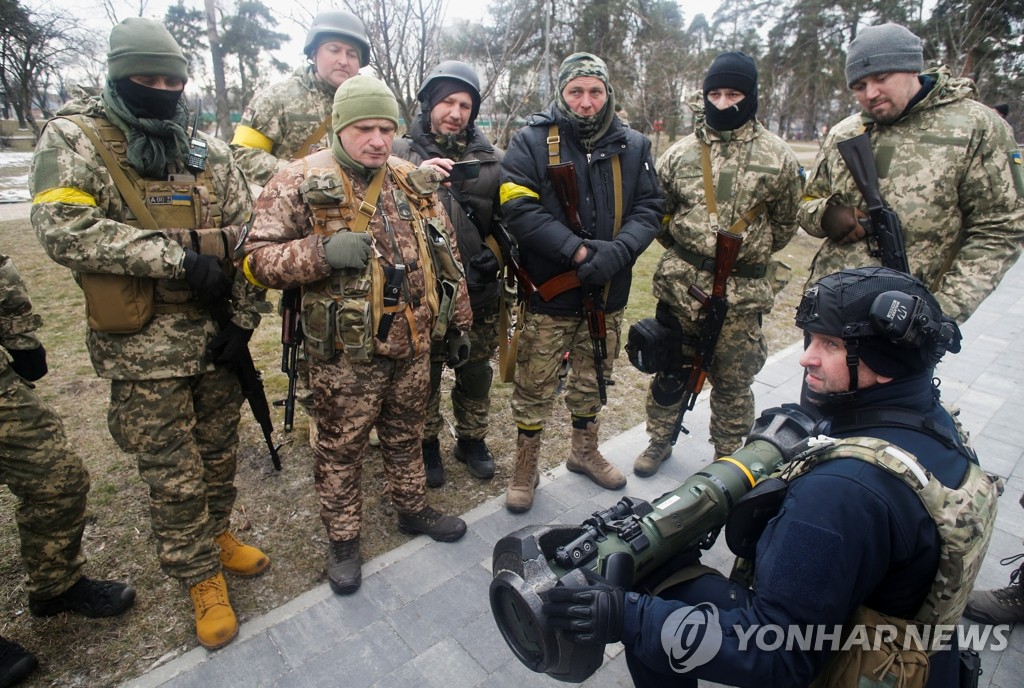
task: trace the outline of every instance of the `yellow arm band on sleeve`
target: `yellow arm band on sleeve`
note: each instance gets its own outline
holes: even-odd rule
[[[255,277],[251,271],[249,259],[251,255],[247,255],[243,260],[242,265],[243,274],[250,283],[262,289],[266,290],[270,288],[262,283]]]
[[[59,188],[49,189],[39,193],[33,198],[33,204],[48,203],[60,203],[69,204],[86,205],[95,207],[97,205],[95,197],[85,192],[78,189],[67,187],[61,187]]]
[[[263,150],[269,154],[272,150],[275,142],[255,129],[242,125],[236,127],[231,144],[243,147],[256,148]]]
[[[814,201],[815,200],[820,200],[820,198],[815,196],[806,195],[801,198],[802,202]]]
[[[519,185],[510,182],[506,182],[500,185],[499,196],[500,205],[511,200],[522,197],[530,198],[536,200],[540,198],[538,193],[527,187]]]

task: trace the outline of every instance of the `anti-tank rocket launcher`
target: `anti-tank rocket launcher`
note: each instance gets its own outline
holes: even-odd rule
[[[491,610],[503,638],[520,661],[530,669],[567,682],[579,683],[594,673],[603,662],[604,646],[573,643],[549,625],[542,611],[541,593],[555,586],[585,586],[590,584],[582,570],[586,568],[629,590],[646,591],[688,563],[695,561],[700,551],[712,547],[735,502],[759,481],[805,450],[816,422],[795,404],[766,410],[754,423],[744,447],[730,456],[722,457],[690,476],[677,488],[650,502],[626,496],[608,510],[597,512],[579,526],[527,526],[504,537],[494,546],[492,562],[493,579],[489,591]]]

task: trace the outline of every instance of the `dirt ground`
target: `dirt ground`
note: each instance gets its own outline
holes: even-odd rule
[[[81,296],[68,271],[47,259],[26,219],[0,220],[0,250],[14,259],[46,324],[39,333],[49,353],[50,373],[37,383],[37,390],[63,418],[70,443],[86,463],[92,478],[84,545],[88,557],[87,576],[127,580],[139,590],[135,608],[118,619],[90,620],[68,615],[36,620],[28,612],[14,518],[16,500],[4,486],[0,491],[0,635],[18,641],[39,656],[40,666],[25,686],[109,686],[130,679],[197,646],[188,594],[160,572],[150,531],[146,491],[137,474],[133,459],[117,450],[106,429],[108,383],[95,377],[85,351]],[[229,578],[229,591],[242,624],[283,604],[324,581],[326,540],[314,493],[306,416],[297,411],[295,428],[289,435],[280,431],[281,409],[274,410],[284,470],[274,471],[258,428],[245,408],[236,484],[240,490],[232,525],[240,538],[267,551],[273,563],[266,575],[252,580]],[[455,460],[447,459],[448,483],[428,494],[433,506],[459,515],[504,492],[513,464],[515,429],[508,410],[511,385],[496,383],[493,390],[493,418],[488,443],[497,459],[497,473],[491,482],[475,480]],[[408,540],[397,531],[377,450],[372,449],[363,474],[364,520],[362,555],[366,561]],[[802,233],[778,256],[794,267],[794,275],[765,324],[772,353],[794,342],[799,332],[792,327],[793,312],[817,241]],[[649,378],[631,367],[623,353],[616,362],[608,407],[602,414],[602,440],[643,422],[643,402]],[[272,314],[262,324],[250,346],[271,400],[284,398],[287,383],[280,371],[280,320]],[[627,321],[654,315],[649,280],[661,248],[655,246],[639,259]],[[568,413],[559,402],[545,438],[542,461],[550,469],[568,456]],[[452,436],[442,433],[442,454],[451,457]],[[447,372],[444,385],[449,389],[453,378]]]

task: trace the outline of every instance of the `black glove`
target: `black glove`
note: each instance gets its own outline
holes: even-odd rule
[[[585,240],[584,243],[591,254],[577,269],[577,275],[581,283],[593,286],[602,286],[610,281],[613,276],[632,262],[632,256],[628,248],[622,242],[616,241]]]
[[[602,578],[585,567],[582,571],[593,585],[582,587],[556,586],[540,594],[544,603],[542,609],[552,628],[563,630],[568,640],[581,644],[605,644],[617,642],[621,639],[624,614],[624,590],[620,587],[613,587]]]
[[[185,256],[183,265],[186,281],[203,301],[214,301],[230,295],[231,289],[231,282],[224,273],[217,258],[210,255],[201,255],[190,249],[184,248]]]
[[[827,205],[821,219],[821,227],[829,239],[838,244],[852,243],[863,238],[867,234],[863,223],[866,218],[865,214],[858,209],[849,206],[833,205]]]
[[[481,251],[475,254],[469,261],[470,266],[478,272],[480,276],[480,282],[488,282],[496,280],[499,267],[498,260],[490,248],[484,247]]]
[[[34,381],[41,379],[48,371],[45,348],[41,345],[35,349],[21,350],[8,350],[11,357],[11,366],[14,371],[25,380]]]
[[[450,329],[448,334],[447,343],[448,356],[447,361],[448,366],[454,369],[460,368],[468,362],[470,351],[470,341],[468,335],[456,329]]]
[[[253,334],[253,330],[243,328],[230,321],[209,343],[207,347],[207,355],[215,364],[230,365],[238,360]]]

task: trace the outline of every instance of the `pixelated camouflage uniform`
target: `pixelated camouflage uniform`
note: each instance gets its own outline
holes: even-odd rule
[[[87,345],[96,374],[112,381],[107,427],[121,450],[136,455],[141,477],[149,485],[151,520],[163,571],[191,586],[216,574],[221,568],[215,537],[227,530],[236,492],[233,484],[242,394],[234,372],[214,366],[207,354],[207,345],[220,329],[184,281],[183,248],[161,231],[140,229],[126,223],[133,217],[94,145],[77,124],[58,117],[44,128],[33,159],[29,182],[33,196],[32,221],[40,241],[52,259],[78,273],[89,272],[132,275],[154,279],[158,306],[164,298],[185,304],[171,312],[159,312],[135,334],[112,334],[88,329]],[[228,145],[200,132],[210,151],[207,163],[220,209],[221,225],[235,235],[252,208],[246,181],[231,159]],[[243,329],[254,329],[259,323],[257,304],[264,294],[236,274],[233,284],[231,320]],[[82,115],[88,118],[106,117],[100,97],[69,101],[57,115]],[[124,160],[123,171],[137,179],[138,175]],[[179,163],[172,162],[170,172],[187,172]]]
[[[377,210],[366,229],[373,239],[373,258],[382,268],[395,266],[394,241],[406,266],[410,265],[396,315],[384,341],[372,335],[372,354],[367,361],[350,361],[346,352],[340,352],[330,360],[320,360],[306,345],[316,433],[313,439],[314,475],[323,521],[331,541],[351,540],[359,535],[362,522],[360,476],[370,430],[376,423],[392,500],[398,512],[412,514],[427,506],[421,439],[429,381],[430,333],[436,317],[427,303],[427,289],[436,289],[436,284],[425,284],[423,263],[432,259],[420,253],[419,236],[423,231],[407,208],[412,197],[397,184],[391,166],[409,164],[392,156],[379,197]],[[368,180],[336,164],[330,151],[325,150],[291,164],[269,181],[258,198],[254,222],[245,239],[243,269],[252,281],[280,290],[302,286],[305,294],[324,293],[334,273],[325,256],[321,237],[313,233],[313,214],[305,194],[321,191],[318,184],[304,184],[307,167],[329,169],[334,176],[344,170],[351,182],[356,208],[368,191]],[[471,331],[472,315],[464,279],[458,283],[454,323],[461,331]],[[435,195],[420,197],[439,213],[453,245],[455,235]],[[355,211],[346,203],[337,202],[350,223]],[[407,317],[415,323],[414,332]]]
[[[581,146],[573,126],[552,106],[547,112],[535,113],[513,137],[502,163],[501,207],[511,233],[517,238],[523,266],[538,286],[572,268],[572,258],[584,240],[572,231],[547,171],[549,127],[557,122],[562,162],[574,162],[579,198],[580,222],[599,240],[623,244],[634,259],[614,275],[605,289],[607,359],[603,362],[605,378],[610,378],[619,349],[619,331],[632,280],[632,262],[654,239],[663,210],[663,196],[656,177],[648,139],[615,120],[589,153]],[[583,306],[583,288],[574,288],[545,301],[537,293],[530,300],[518,346],[514,393],[512,401],[513,418],[521,430],[541,429],[548,418],[557,383],[557,374],[564,350],[571,350],[572,369],[566,384],[565,406],[578,418],[594,417],[602,408],[593,360],[594,354]],[[621,229],[613,237],[616,195],[613,182],[612,159],[618,157],[621,167]]]
[[[468,362],[455,370],[455,383],[451,391],[456,438],[484,440],[489,426],[490,388],[493,374],[490,362],[498,346],[499,304],[499,284],[496,273],[482,276],[472,265],[469,259],[483,251],[490,251],[483,242],[489,234],[497,199],[502,151],[494,148],[483,133],[475,128],[459,161],[478,160],[482,163],[477,179],[453,183],[466,205],[470,207],[479,226],[470,219],[463,207],[447,187],[441,186],[437,193],[456,232],[460,255],[464,257],[468,291],[472,307],[474,326],[470,333],[470,352]],[[422,119],[417,117],[404,137],[394,141],[393,154],[417,164],[428,158],[449,156],[443,152],[429,133],[424,131]],[[447,350],[443,342],[435,342],[431,354],[431,386],[423,437],[429,439],[437,437],[444,425],[440,407],[442,368],[447,359]],[[413,140],[421,149],[414,148]]]
[[[963,323],[994,288],[1018,257],[1024,235],[1024,177],[1018,148],[996,112],[976,100],[978,90],[970,79],[952,78],[947,68],[925,70],[921,77],[936,80],[930,92],[892,124],[875,124],[866,113],[847,118],[832,128],[825,140],[806,185],[798,217],[800,226],[813,236],[826,237],[820,221],[828,203],[868,209],[835,145],[863,132],[868,125],[882,196],[899,216],[912,274],[927,283],[946,314]],[[869,256],[865,240],[840,245],[826,238],[814,259],[807,285],[843,268],[880,265],[880,260]],[[947,272],[942,268],[955,252]]]
[[[232,156],[250,184],[262,186],[292,160],[306,155],[311,151],[298,149],[331,114],[336,88],[320,79],[313,64],[307,64],[283,81],[272,84],[256,94],[244,111],[231,143]],[[330,127],[328,122],[327,133],[317,142],[323,146],[329,145]]]
[[[657,162],[658,176],[666,195],[667,222],[658,238],[666,247],[653,276],[653,295],[669,309],[687,337],[700,334],[700,303],[686,292],[692,284],[711,294],[714,273],[694,266],[693,261],[706,258],[712,266],[716,250],[716,230],[710,223],[702,175],[701,144],[710,144],[712,173],[720,227],[727,230],[746,212],[761,205],[762,210],[743,233],[736,267],[769,266],[771,255],[785,246],[797,232],[796,215],[802,184],[799,165],[789,146],[754,119],[731,132],[719,133],[706,126],[703,119],[703,93],[696,94],[689,102],[698,119],[696,131],[670,147]],[[726,288],[729,309],[708,376],[711,387],[710,441],[721,454],[736,451],[754,420],[753,378],[767,359],[767,347],[761,328],[762,315],[771,311],[775,294],[769,273],[765,276],[730,275]],[[679,405],[659,405],[650,390],[647,397],[647,431],[653,444],[668,446]],[[686,346],[678,359],[685,361],[692,355],[692,347]]]
[[[19,533],[26,589],[31,598],[46,599],[62,594],[79,579],[86,558],[80,550],[85,521],[86,498],[90,485],[89,475],[81,460],[68,445],[60,418],[10,366],[6,355],[0,355],[0,482],[7,485],[19,502],[15,516]],[[33,313],[27,290],[13,263],[7,256],[0,254],[0,344],[8,350],[36,349],[41,345],[33,333],[41,324],[40,316]]]

